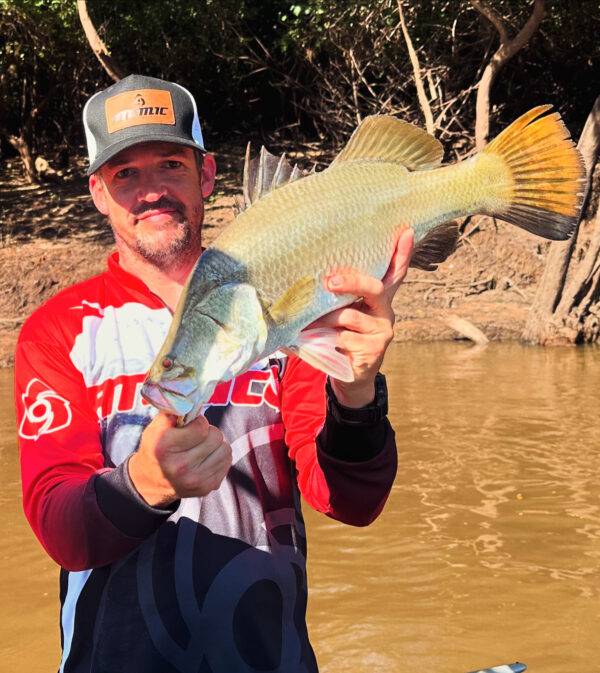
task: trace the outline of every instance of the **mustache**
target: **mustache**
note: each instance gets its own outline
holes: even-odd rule
[[[183,204],[175,200],[165,196],[163,196],[158,200],[150,203],[145,201],[137,205],[131,212],[135,215],[140,215],[148,211],[166,208],[174,209],[181,214],[185,213]]]

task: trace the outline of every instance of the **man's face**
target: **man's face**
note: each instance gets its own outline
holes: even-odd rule
[[[212,191],[214,185],[215,165],[211,155],[206,155],[200,169],[193,148],[165,142],[147,142],[124,150],[111,159],[89,178],[90,189],[96,208],[109,218],[119,248],[126,247],[129,251],[164,270],[175,267],[197,257],[201,251],[200,232],[204,214],[203,201]]]

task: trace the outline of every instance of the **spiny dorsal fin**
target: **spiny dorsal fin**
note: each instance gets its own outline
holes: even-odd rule
[[[435,270],[438,264],[442,262],[455,250],[458,240],[459,231],[457,223],[451,222],[442,224],[432,230],[420,241],[415,246],[411,260],[410,267],[417,268],[427,271]]]
[[[250,155],[250,143],[248,143],[246,151],[243,175],[243,206],[240,210],[246,209],[253,203],[272,190],[277,187],[305,176],[305,173],[299,169],[297,165],[292,166],[287,160],[284,153],[279,157],[268,152],[263,145],[259,154],[251,160]]]
[[[391,116],[377,115],[365,118],[355,131],[345,147],[335,159],[331,165],[346,161],[379,161],[400,163],[410,170],[423,170],[435,168],[441,163],[443,156],[443,147],[439,142],[425,131],[413,125]]]

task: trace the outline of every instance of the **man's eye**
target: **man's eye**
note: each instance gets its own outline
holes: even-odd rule
[[[132,176],[134,172],[135,171],[131,168],[123,168],[116,173],[115,176],[118,179],[125,179]]]
[[[178,168],[182,166],[182,162],[177,160],[168,160],[166,163],[168,167],[169,168],[174,169]]]

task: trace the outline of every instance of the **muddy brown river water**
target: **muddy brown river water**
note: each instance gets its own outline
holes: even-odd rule
[[[374,525],[361,530],[341,525],[305,509],[309,540],[309,625],[322,673],[460,673],[517,659],[528,664],[530,673],[600,673],[600,349],[544,350],[513,345],[493,345],[479,352],[464,344],[393,345],[386,360],[392,418],[398,441],[401,466],[386,511]],[[0,495],[0,592],[3,610],[0,619],[0,671],[30,673],[56,670],[59,654],[57,569],[34,540],[21,512],[10,371],[0,370],[0,467],[4,482]]]

